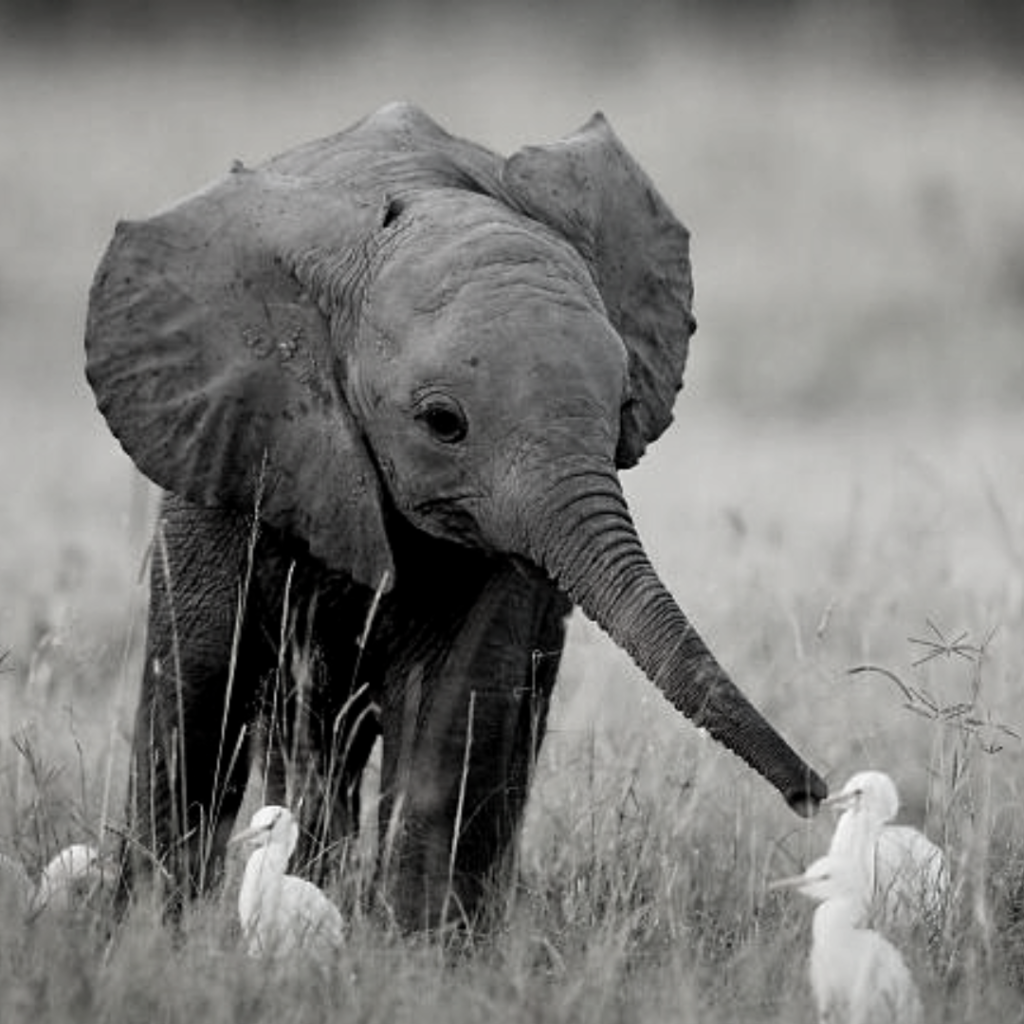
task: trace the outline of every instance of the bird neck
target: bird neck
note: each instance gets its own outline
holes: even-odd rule
[[[289,856],[289,851],[279,844],[269,844],[253,851],[250,855],[243,875],[242,888],[248,892],[266,892],[280,882],[286,873]]]
[[[875,871],[876,847],[884,827],[884,821],[862,810],[852,810],[844,813],[838,821],[830,847],[830,852],[845,858],[854,864],[861,875],[867,893],[872,893],[875,883]]]
[[[815,911],[812,924],[812,935],[815,943],[835,941],[836,936],[856,930],[864,926],[867,915],[867,909],[863,902],[852,896],[843,895],[835,897],[822,902]]]
[[[884,826],[884,820],[876,815],[862,809],[852,809],[843,813],[837,822],[833,837],[833,845],[841,845],[860,842],[874,842]]]

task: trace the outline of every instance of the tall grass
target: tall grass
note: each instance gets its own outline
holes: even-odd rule
[[[766,881],[800,867],[827,845],[830,821],[802,824],[736,761],[681,723],[620,658],[584,623],[577,622],[521,845],[520,879],[498,932],[473,947],[445,938],[406,940],[363,909],[372,861],[355,857],[331,890],[350,920],[350,940],[335,964],[254,964],[241,955],[234,908],[240,865],[232,863],[223,892],[189,909],[178,933],[164,926],[155,908],[142,904],[120,925],[102,904],[71,920],[41,917],[23,927],[12,921],[0,939],[0,1013],[3,1019],[238,1019],[441,1019],[797,1021],[812,1019],[804,975],[810,908],[766,890]],[[1024,937],[1019,908],[1024,885],[1024,846],[1019,808],[1022,753],[1012,712],[1021,654],[1007,628],[963,632],[901,618],[902,630],[933,647],[902,639],[865,657],[849,640],[850,616],[838,602],[813,617],[813,640],[796,641],[806,623],[781,624],[772,602],[759,593],[757,558],[741,570],[741,611],[716,629],[747,637],[731,660],[734,673],[774,705],[774,718],[839,782],[856,767],[883,766],[901,781],[908,820],[922,825],[950,852],[955,889],[940,932],[899,935],[934,1021],[1016,1019],[1024,976]],[[23,733],[7,769],[17,771],[17,827],[3,837],[35,869],[44,854],[69,839],[97,835],[105,764],[80,754],[73,773],[60,752],[80,747],[72,719],[57,714],[47,732]],[[876,568],[873,616],[891,613],[895,593],[886,565]],[[900,528],[898,517],[882,519],[871,545]],[[968,597],[992,606],[981,587]]]
[[[340,127],[400,94],[418,101],[455,131],[504,149],[564,134],[600,106],[694,231],[700,329],[676,426],[625,480],[651,558],[738,681],[790,740],[837,784],[859,767],[883,767],[900,783],[905,818],[945,844],[954,866],[954,896],[939,937],[901,936],[933,1021],[1019,1021],[1024,979],[1024,845],[1020,697],[1024,608],[1024,434],[1019,413],[1022,216],[1020,96],[1008,83],[981,73],[924,80],[843,62],[634,34],[630,63],[552,40],[477,24],[472,35],[404,39],[395,34],[298,52],[253,55],[203,48],[115,56],[7,52],[0,63],[1,123],[0,508],[0,663],[0,850],[18,855],[33,874],[65,843],[90,837],[110,849],[120,826],[145,597],[139,574],[153,505],[97,417],[81,378],[80,336],[89,277],[117,217],[144,215],[229,167]],[[190,908],[176,933],[146,904],[119,925],[103,904],[70,919],[5,920],[0,933],[0,1020],[270,1020],[811,1021],[805,970],[810,908],[764,887],[825,849],[831,821],[798,821],[762,781],[683,722],[596,629],[576,619],[520,845],[520,880],[498,932],[469,950],[448,939],[405,940],[362,910],[372,859],[358,857],[332,890],[351,921],[351,939],[335,965],[256,964],[240,954],[233,904],[241,866],[232,862],[223,892]],[[946,644],[928,662],[912,637]]]

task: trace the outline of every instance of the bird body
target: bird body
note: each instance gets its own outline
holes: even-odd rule
[[[898,949],[878,933],[864,926],[868,909],[868,898],[863,886],[863,874],[851,859],[827,854],[810,865],[802,875],[775,883],[775,887],[788,885],[820,903],[813,918],[809,975],[818,1011],[819,1024],[921,1024],[923,1013],[919,996],[912,977]]]
[[[809,963],[809,971],[821,1022],[831,1024],[909,1024],[923,1018],[916,988],[900,952],[876,931],[859,926],[862,910],[854,900],[834,898],[822,903],[815,912],[812,927],[812,950]]]
[[[899,825],[885,825],[879,833],[874,850],[874,890],[883,902],[885,918],[889,920],[906,922],[914,915],[922,914],[933,920],[941,913],[946,904],[950,886],[949,870],[945,855],[941,849],[915,828]]]
[[[909,925],[922,916],[934,922],[942,912],[947,902],[950,884],[948,865],[943,851],[919,831],[908,826],[890,824],[899,809],[898,792],[890,777],[879,771],[866,771],[853,775],[841,790],[825,802],[844,809],[837,823],[828,854],[850,859],[862,875],[866,892],[884,923]]]
[[[82,907],[105,882],[104,859],[96,848],[85,844],[73,844],[59,851],[44,867],[37,885],[33,882],[21,862],[13,857],[0,853],[0,886],[11,891],[18,907],[25,916],[33,916],[43,910],[67,911]]]
[[[320,955],[335,950],[344,942],[344,922],[340,911],[317,886],[296,876],[287,874],[287,866],[298,839],[298,825],[287,808],[269,805],[257,810],[248,829],[232,838],[232,842],[248,841],[256,845],[246,864],[238,899],[239,915],[249,955],[286,955],[302,950]]]
[[[93,893],[104,883],[103,861],[99,853],[94,847],[84,844],[72,844],[62,850],[47,863],[42,872],[33,903],[33,909],[38,910],[44,907],[56,910],[69,910],[85,904]]]

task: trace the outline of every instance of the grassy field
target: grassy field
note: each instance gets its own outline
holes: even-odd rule
[[[574,46],[560,36],[476,25],[447,37],[387,32],[271,54],[202,45],[115,53],[5,50],[0,57],[0,653],[0,847],[35,870],[62,844],[91,837],[109,848],[120,817],[145,594],[139,576],[153,500],[103,427],[82,377],[81,334],[90,275],[118,217],[144,215],[224,172],[235,157],[249,161],[344,126],[390,98],[413,98],[453,131],[506,150],[566,134],[601,107],[693,232],[700,329],[675,427],[626,481],[652,559],[734,676],[800,750],[836,784],[864,766],[889,770],[904,794],[903,817],[948,847],[956,892],[939,937],[903,936],[931,1021],[1020,1021],[1024,985],[1024,642],[1024,355],[1024,143],[1020,86],[977,68],[917,75],[795,46],[779,51],[637,31],[622,49]],[[118,930],[103,907],[74,920],[5,920],[0,936],[0,1020],[89,1020],[812,1021],[805,972],[810,908],[765,886],[825,849],[832,821],[799,822],[766,785],[676,717],[622,655],[585,621],[576,622],[522,843],[522,887],[502,932],[470,956],[446,957],[439,942],[405,942],[357,914],[358,871],[337,894],[353,917],[351,942],[337,964],[264,967],[241,955],[233,913],[235,869],[222,899],[193,909],[178,941],[144,907]],[[954,654],[913,641],[971,646]]]

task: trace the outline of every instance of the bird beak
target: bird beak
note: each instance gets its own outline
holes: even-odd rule
[[[267,830],[259,827],[255,828],[249,827],[232,836],[228,841],[228,846],[233,846],[246,841],[251,840],[264,834]]]
[[[805,874],[800,875],[790,876],[774,880],[767,885],[768,891],[774,891],[782,889],[796,888],[807,881]]]
[[[828,796],[820,802],[822,806],[836,807],[844,809],[854,802],[859,794],[858,792],[842,793],[842,792]]]

